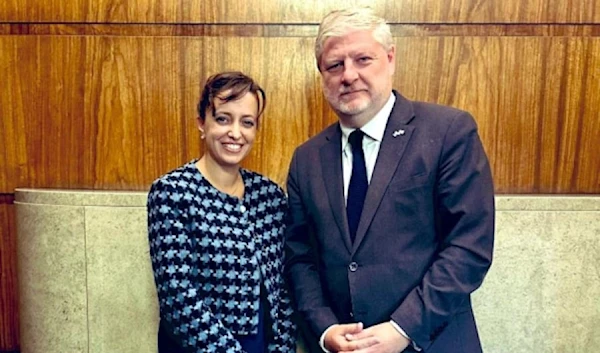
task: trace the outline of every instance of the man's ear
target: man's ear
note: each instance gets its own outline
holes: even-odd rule
[[[394,75],[395,71],[396,50],[396,49],[395,45],[391,45],[391,46],[387,53],[387,57],[388,63],[391,67],[390,68],[390,75]]]

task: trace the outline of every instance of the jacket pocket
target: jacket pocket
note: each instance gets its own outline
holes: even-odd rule
[[[429,183],[430,179],[430,174],[426,172],[422,172],[417,174],[409,176],[409,177],[398,180],[393,179],[388,188],[389,191],[395,193],[403,192],[405,191],[423,187]]]

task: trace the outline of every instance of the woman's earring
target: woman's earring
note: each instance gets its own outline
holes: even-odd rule
[[[203,141],[205,138],[204,130],[200,128],[200,130],[199,128],[201,135],[200,137]]]

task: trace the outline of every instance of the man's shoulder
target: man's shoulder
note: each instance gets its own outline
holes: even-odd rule
[[[452,117],[469,113],[464,110],[450,106],[431,102],[417,101],[411,101],[413,106],[414,111],[416,116],[430,116],[444,118]]]
[[[319,148],[330,141],[334,136],[340,127],[338,121],[326,127],[317,134],[308,139],[298,146],[298,148]]]
[[[339,123],[336,122],[330,125],[317,134],[313,136],[306,141],[299,145],[296,150],[299,151],[304,151],[317,150],[321,148],[324,144],[329,143],[336,133],[339,128]]]
[[[451,125],[456,123],[460,124],[475,125],[474,120],[471,114],[467,111],[451,106],[431,102],[419,101],[408,101],[411,106],[413,117],[411,120],[410,124],[415,126],[426,127],[433,130],[445,130]]]
[[[458,108],[433,102],[429,102],[417,100],[412,100],[405,97],[395,90],[396,100],[392,113],[391,119],[396,123],[408,123],[419,126],[425,125],[434,128],[443,124],[452,122],[456,117],[470,117],[469,113]]]

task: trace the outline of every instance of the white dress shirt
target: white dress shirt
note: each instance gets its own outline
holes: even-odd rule
[[[396,99],[394,94],[392,94],[381,110],[368,122],[360,129],[365,135],[362,142],[368,181],[370,183],[380,147],[388,120]],[[356,129],[344,126],[340,121],[340,126],[342,133],[342,139],[341,143],[342,149],[342,164],[344,188],[344,198],[347,200],[348,189],[352,172],[352,147],[348,141],[349,135]]]

